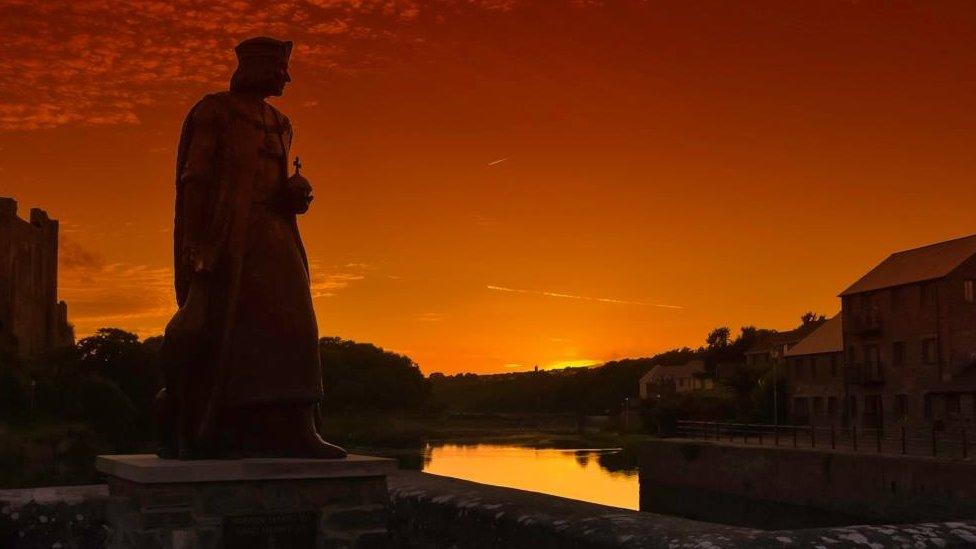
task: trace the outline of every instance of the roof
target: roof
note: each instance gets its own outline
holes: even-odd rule
[[[656,365],[643,376],[640,381],[644,383],[658,377],[664,376],[675,377],[686,377],[698,373],[704,372],[705,366],[703,361],[699,359],[694,359],[682,365]]]
[[[976,235],[950,240],[892,254],[840,294],[843,296],[923,281],[942,278],[950,273],[963,262],[976,254]]]
[[[784,345],[791,346],[797,343],[821,325],[823,321],[817,320],[800,326],[792,330],[780,332],[776,331],[770,331],[760,335],[759,340],[750,347],[744,354],[753,354],[769,352],[772,349],[778,348]]]
[[[828,320],[786,352],[784,356],[788,357],[838,352],[843,352],[843,330],[842,317],[839,313]]]

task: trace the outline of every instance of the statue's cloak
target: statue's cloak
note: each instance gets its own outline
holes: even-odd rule
[[[256,180],[268,160],[268,139],[276,140],[281,147],[275,146],[281,181],[287,179],[287,160],[293,133],[286,117],[272,108],[274,133],[269,133],[267,124],[247,114],[233,95],[225,92],[206,96],[193,107],[183,124],[177,155],[174,248],[175,289],[179,309],[167,327],[162,352],[167,391],[177,424],[164,445],[179,456],[192,457],[220,452],[218,434],[221,413],[227,405],[229,374],[241,371],[249,384],[260,386],[262,376],[272,381],[288,372],[275,372],[266,356],[254,361],[240,359],[240,334],[234,335],[241,300],[242,276],[249,295],[269,293],[248,285],[247,273],[254,270],[254,264],[244,265],[255,231],[251,212],[255,205]],[[302,287],[308,295],[308,265],[294,216],[281,217],[279,234],[290,233],[285,244],[299,258],[291,262],[302,274],[286,276],[298,288],[289,294],[299,301],[299,317],[311,314],[312,338],[317,337],[310,297],[302,296]],[[300,380],[291,384],[296,388],[275,392],[275,387],[268,388],[268,399],[316,399],[321,395],[317,350],[314,357],[308,356],[308,329],[304,329],[297,347],[302,349]],[[294,349],[286,333],[282,349]],[[258,327],[257,332],[275,332],[274,326]],[[277,242],[263,243],[265,249],[281,248]],[[258,349],[267,355],[276,349]]]

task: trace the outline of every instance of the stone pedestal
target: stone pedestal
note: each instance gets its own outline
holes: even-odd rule
[[[353,455],[341,460],[279,459],[203,460],[190,461],[164,460],[152,455],[107,455],[97,457],[96,468],[106,475],[110,495],[106,514],[109,530],[107,546],[111,548],[209,549],[214,548],[355,548],[386,547],[390,544],[387,528],[388,498],[386,475],[396,469],[395,461],[388,459]]]

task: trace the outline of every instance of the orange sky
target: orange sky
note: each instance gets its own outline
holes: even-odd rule
[[[831,315],[839,307],[835,295],[890,251],[976,232],[976,3],[963,2],[773,1],[574,2],[498,0],[314,0],[127,3],[102,0],[42,3],[0,0],[0,195],[18,198],[22,211],[40,205],[63,222],[62,293],[80,336],[106,325],[157,335],[173,310],[170,263],[174,149],[182,116],[203,93],[223,89],[233,68],[233,44],[259,33],[295,40],[291,85],[276,103],[296,126],[295,153],[301,155],[318,197],[301,226],[312,264],[320,333],[371,342],[412,356],[426,372],[493,372],[646,355],[677,345],[697,345],[711,326],[751,324],[789,329],[808,308]]]

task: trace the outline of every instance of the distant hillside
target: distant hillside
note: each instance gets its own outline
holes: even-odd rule
[[[618,410],[625,399],[638,397],[638,380],[655,365],[681,365],[693,359],[704,359],[707,371],[713,371],[716,364],[736,364],[744,362],[744,353],[751,348],[762,344],[778,331],[744,326],[733,340],[729,328],[719,327],[708,333],[704,345],[696,349],[684,348],[670,350],[650,357],[616,360],[596,367],[484,375],[468,374],[447,375],[437,373],[430,375],[432,404],[453,411],[523,413],[599,413]],[[794,331],[807,332],[823,321],[823,315],[807,313],[801,317],[801,325]],[[763,374],[754,372],[742,379],[735,379],[743,385],[742,394],[755,383],[754,376]]]

